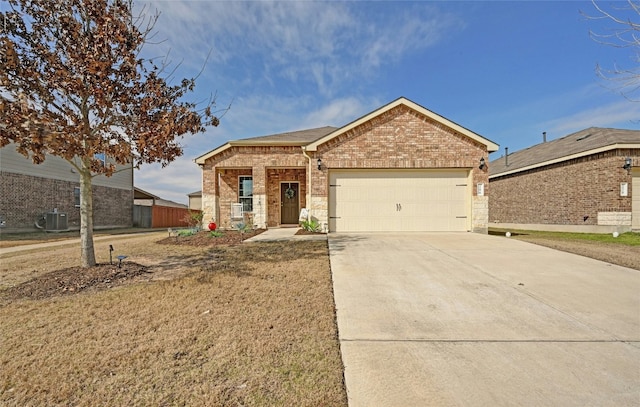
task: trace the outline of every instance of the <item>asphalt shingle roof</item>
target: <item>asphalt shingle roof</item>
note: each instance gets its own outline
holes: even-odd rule
[[[233,145],[262,145],[279,144],[302,145],[309,144],[327,135],[337,129],[336,127],[326,126],[324,127],[276,134],[236,140],[229,142]]]
[[[507,166],[504,155],[490,162],[489,170],[492,177],[507,172],[554,160],[597,149],[618,144],[640,144],[640,131],[608,128],[593,127],[550,141],[538,144],[525,149],[509,153]]]

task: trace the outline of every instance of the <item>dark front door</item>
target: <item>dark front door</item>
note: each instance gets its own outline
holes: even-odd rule
[[[281,224],[297,224],[299,215],[299,183],[295,182],[287,183],[281,183]]]

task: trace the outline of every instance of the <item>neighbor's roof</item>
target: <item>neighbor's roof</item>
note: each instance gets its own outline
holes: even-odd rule
[[[270,135],[230,141],[219,147],[195,159],[196,164],[204,164],[207,159],[233,146],[304,146],[336,130],[336,127],[326,126],[325,127],[289,132],[281,133]]]
[[[149,199],[160,200],[161,198],[137,187],[134,187],[134,199]]]
[[[592,127],[555,140],[541,143],[525,149],[510,153],[507,161],[504,156],[489,162],[490,178],[506,175],[552,164],[614,149],[627,148],[640,148],[640,131],[632,130]],[[508,161],[508,166],[504,162]]]

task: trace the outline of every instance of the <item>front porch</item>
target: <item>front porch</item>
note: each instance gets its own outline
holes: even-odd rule
[[[254,168],[216,168],[218,183],[215,196],[215,212],[214,219],[221,229],[229,229],[234,227],[239,223],[244,223],[252,227],[259,228],[277,227],[283,225],[297,225],[301,209],[307,206],[307,168]],[[238,212],[241,203],[242,211]]]

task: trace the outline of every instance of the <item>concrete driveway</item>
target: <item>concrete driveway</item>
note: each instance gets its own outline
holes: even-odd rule
[[[430,234],[330,234],[329,242],[339,334],[349,406],[640,406],[640,272],[507,238],[469,233],[434,233]]]

